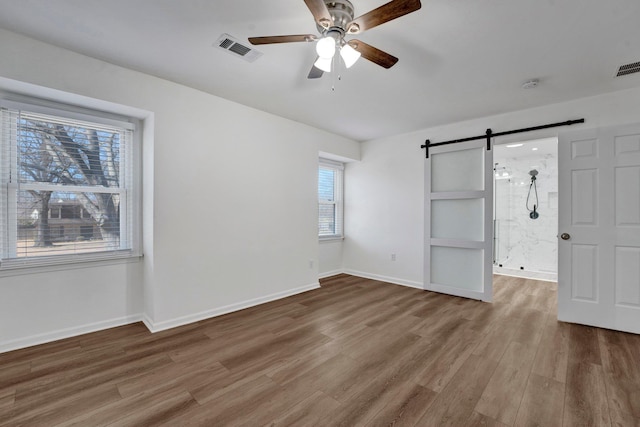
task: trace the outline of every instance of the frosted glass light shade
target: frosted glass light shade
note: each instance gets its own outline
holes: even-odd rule
[[[335,55],[336,45],[336,40],[332,37],[324,37],[318,41],[316,45],[316,49],[317,53],[320,58],[326,58],[331,59]]]
[[[352,48],[349,44],[345,44],[340,50],[340,54],[345,64],[346,68],[350,68],[358,60],[361,55],[361,53]]]
[[[325,72],[331,72],[332,60],[332,58],[327,58],[319,57],[315,63],[314,64],[315,67]]]

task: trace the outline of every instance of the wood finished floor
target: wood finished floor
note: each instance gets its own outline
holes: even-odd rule
[[[308,426],[357,425],[438,426],[577,426],[640,425],[640,336],[556,322],[556,284],[495,275],[493,305],[344,275],[323,280],[321,289],[169,331],[151,335],[142,324],[134,324],[0,355],[0,426],[189,425]]]

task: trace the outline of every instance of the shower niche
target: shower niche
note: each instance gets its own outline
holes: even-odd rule
[[[494,147],[494,273],[511,275],[544,280],[557,280],[557,241],[558,203],[557,137],[495,146]]]

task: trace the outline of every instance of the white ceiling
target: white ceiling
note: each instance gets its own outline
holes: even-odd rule
[[[422,9],[363,33],[356,37],[401,59],[389,71],[362,59],[337,80],[334,72],[314,81],[306,78],[316,54],[312,43],[298,43],[257,46],[264,55],[252,64],[212,46],[223,32],[244,41],[251,36],[316,33],[314,19],[302,0],[0,0],[0,27],[100,59],[157,76],[360,141],[403,133],[443,124],[640,86],[640,73],[614,79],[618,66],[640,60],[640,0],[422,0]],[[358,16],[384,4],[386,0],[352,0]],[[541,80],[537,89],[525,90],[519,86],[532,77]]]

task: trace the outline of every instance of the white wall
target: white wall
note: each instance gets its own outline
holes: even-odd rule
[[[343,269],[343,241],[341,240],[325,240],[319,242],[319,278],[327,277],[342,273]]]
[[[379,140],[363,143],[361,147],[361,162],[347,164],[345,170],[345,213],[344,268],[347,273],[418,287],[422,286],[422,248],[424,188],[423,181],[423,154],[419,149],[420,141],[413,138],[398,137]],[[390,260],[394,253],[396,261]]]
[[[348,232],[344,245],[344,267],[346,271],[368,277],[383,278],[392,282],[420,287],[423,283],[424,225],[424,150],[419,149],[426,139],[435,142],[483,134],[488,127],[497,132],[585,117],[585,124],[515,135],[498,139],[497,144],[526,137],[532,139],[556,136],[559,131],[640,122],[640,88],[542,107],[426,129],[420,131],[361,143],[361,162],[347,165],[345,176],[346,192],[349,196],[345,204],[345,228]],[[396,253],[396,262],[390,260],[391,253]]]
[[[139,262],[121,265],[110,265],[98,267],[73,269],[62,273],[53,272],[3,277],[0,280],[0,352],[61,338],[128,323],[139,320],[143,300]]]
[[[153,133],[153,147],[145,146],[144,206],[145,216],[145,257],[141,263],[0,278],[0,351],[68,335],[65,331],[91,329],[91,325],[107,325],[143,316],[151,329],[162,329],[304,290],[317,286],[318,268],[317,205],[316,194],[318,152],[322,151],[356,159],[359,155],[359,143],[154,77],[115,66],[0,29],[0,76],[7,78],[107,101],[150,112],[146,122],[147,134]]]

